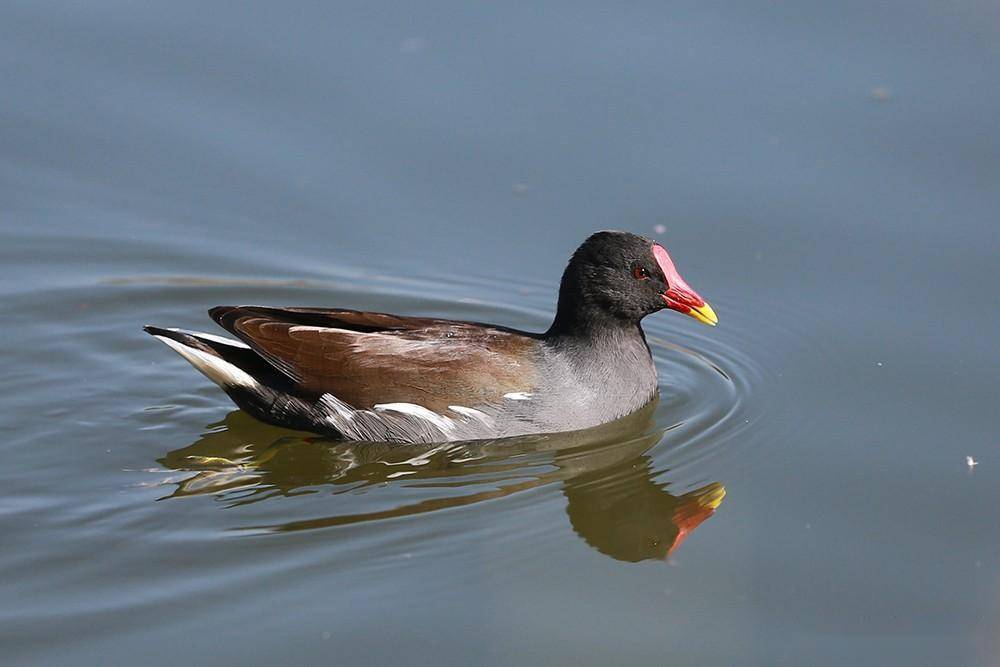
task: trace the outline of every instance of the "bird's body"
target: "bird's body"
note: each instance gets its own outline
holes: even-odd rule
[[[582,429],[612,421],[643,407],[657,392],[656,371],[639,322],[647,312],[671,306],[667,298],[671,269],[653,252],[658,247],[642,237],[618,232],[602,232],[591,237],[575,254],[564,275],[556,320],[546,333],[535,334],[487,324],[346,310],[247,306],[213,308],[211,317],[238,340],[196,332],[148,327],[147,331],[169,345],[227,392],[238,406],[262,421],[351,440],[399,442],[434,442],[491,438]],[[649,293],[663,298],[654,302],[638,283],[649,282],[651,269],[659,269],[665,289]],[[705,322],[711,310],[676,274],[676,279],[701,305],[691,305]],[[616,276],[623,267],[631,281]]]

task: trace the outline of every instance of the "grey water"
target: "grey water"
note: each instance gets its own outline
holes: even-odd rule
[[[8,2],[0,6],[0,658],[4,664],[845,665],[1000,665],[1000,422],[997,417],[1000,170],[1000,6],[990,2],[615,3],[241,3]],[[470,319],[535,330],[548,326],[564,261],[585,235],[602,228],[628,229],[660,240],[721,319],[714,330],[667,311],[644,322],[660,378],[660,402],[629,419],[592,432],[428,447],[353,446],[257,423],[178,357],[140,331],[143,323],[213,331],[206,308],[232,303],[342,307]]]

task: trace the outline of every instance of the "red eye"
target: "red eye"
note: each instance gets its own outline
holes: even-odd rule
[[[635,266],[632,271],[633,277],[638,280],[648,280],[650,276],[644,267],[640,266]]]

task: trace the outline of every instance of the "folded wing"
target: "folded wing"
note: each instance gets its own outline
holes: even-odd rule
[[[413,404],[441,414],[453,406],[500,405],[505,394],[531,391],[535,378],[533,350],[538,341],[527,333],[470,323],[345,310],[221,306],[209,311],[216,322],[240,339],[276,369],[293,381],[299,393],[316,396],[331,394],[355,409],[370,409],[379,404]]]

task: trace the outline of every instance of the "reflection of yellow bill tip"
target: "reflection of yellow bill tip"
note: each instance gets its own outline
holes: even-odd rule
[[[692,307],[688,314],[692,317],[701,322],[710,326],[716,326],[718,322],[718,318],[711,306],[706,302],[702,307]]]
[[[709,485],[701,489],[697,492],[697,501],[700,506],[709,508],[713,510],[717,509],[721,504],[726,495],[725,489],[723,485],[717,482]]]

